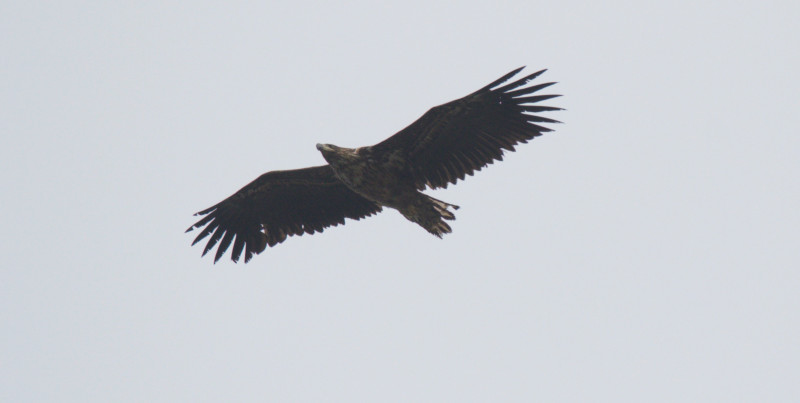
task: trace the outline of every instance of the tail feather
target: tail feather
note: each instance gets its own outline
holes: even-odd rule
[[[455,211],[459,206],[448,203],[423,194],[418,203],[400,211],[407,219],[418,224],[432,234],[440,238],[447,233],[451,233],[453,229],[443,220],[455,220],[455,215],[448,208],[452,207]]]
[[[459,206],[448,203],[442,201],[429,196],[427,196],[433,204],[435,210],[440,214],[442,219],[447,220],[455,220],[455,216],[452,212],[448,210],[448,207],[452,207],[455,210],[459,209]]]

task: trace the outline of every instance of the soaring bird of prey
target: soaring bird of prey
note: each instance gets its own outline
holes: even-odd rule
[[[453,212],[458,206],[431,197],[421,192],[426,188],[444,188],[502,158],[504,151],[514,151],[514,146],[552,130],[539,123],[561,123],[536,114],[561,109],[537,104],[560,95],[532,95],[556,83],[551,82],[528,86],[543,70],[502,85],[521,71],[522,67],[503,76],[471,94],[431,109],[409,126],[378,144],[353,149],[327,144],[315,145],[329,164],[293,170],[267,172],[218,204],[194,214],[204,217],[185,231],[203,228],[193,241],[193,245],[210,236],[203,251],[203,257],[217,245],[214,262],[218,261],[233,243],[231,258],[236,263],[244,251],[244,261],[294,235],[311,234],[344,223],[346,218],[357,220],[381,212],[384,206],[394,209],[438,238],[452,230],[446,221],[455,219]]]

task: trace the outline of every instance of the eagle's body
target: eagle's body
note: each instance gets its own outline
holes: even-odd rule
[[[382,153],[370,147],[363,147],[356,149],[349,149],[327,144],[318,144],[317,147],[333,170],[336,177],[357,194],[382,206],[394,208],[411,221],[419,224],[429,232],[439,237],[452,230],[443,220],[454,220],[455,216],[446,207],[458,208],[457,206],[442,202],[426,195],[416,189],[407,161],[397,152]]]
[[[561,109],[533,104],[558,95],[528,96],[533,93],[554,83],[524,87],[543,70],[501,87],[495,88],[523,69],[519,68],[468,96],[431,109],[414,123],[381,143],[371,146],[352,149],[326,144],[316,145],[329,165],[286,171],[268,172],[218,204],[196,214],[207,215],[187,230],[204,227],[193,244],[211,235],[203,254],[219,243],[215,258],[215,263],[233,243],[232,260],[236,262],[244,251],[246,262],[255,254],[284,241],[287,236],[318,233],[328,226],[343,224],[346,218],[358,219],[380,212],[384,206],[395,209],[439,238],[452,230],[445,220],[454,220],[455,216],[449,209],[457,206],[435,199],[420,192],[426,188],[443,188],[497,160],[502,160],[503,150],[513,151],[515,145],[552,130],[535,124],[539,122],[558,123],[551,119],[530,114]]]

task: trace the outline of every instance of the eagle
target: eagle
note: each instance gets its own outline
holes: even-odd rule
[[[505,84],[523,70],[524,66],[514,70],[467,96],[432,108],[410,125],[378,144],[356,148],[346,148],[328,144],[315,145],[328,164],[308,168],[267,172],[224,200],[194,215],[203,217],[185,231],[203,228],[192,242],[192,246],[208,237],[202,256],[217,246],[214,263],[221,259],[232,244],[231,260],[237,263],[243,252],[246,263],[255,255],[286,240],[290,236],[322,232],[325,228],[345,223],[346,218],[358,220],[381,212],[384,207],[395,209],[405,217],[439,238],[453,230],[447,222],[456,219],[452,211],[460,207],[421,193],[426,189],[444,188],[503,158],[504,151],[515,151],[515,146],[551,130],[541,124],[561,122],[537,114],[562,109],[538,103],[561,95],[538,95],[537,92],[556,83],[528,84],[547,70],[538,71]]]

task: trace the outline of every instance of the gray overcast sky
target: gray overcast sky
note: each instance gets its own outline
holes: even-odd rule
[[[0,5],[0,102],[3,262],[0,289],[0,395],[1,401],[450,401],[641,402],[800,401],[800,214],[799,11],[795,1],[689,2],[401,2],[36,2],[11,0]],[[243,265],[203,258],[183,230],[195,221],[191,214],[219,201],[264,172],[321,164],[315,142],[354,146],[374,144],[406,126],[431,107],[468,94],[520,65],[550,69],[540,80],[560,82],[552,90],[565,95],[551,103],[568,110],[548,115],[566,123],[453,188],[429,193],[460,206],[452,233],[440,241],[392,211],[309,237],[294,238]]]

